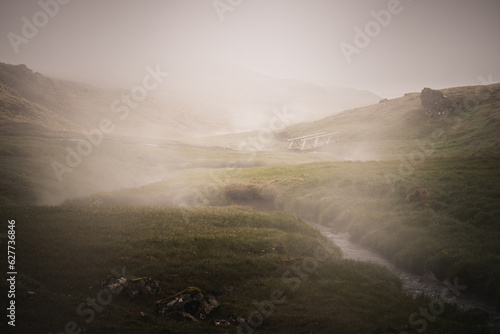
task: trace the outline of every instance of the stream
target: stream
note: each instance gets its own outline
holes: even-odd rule
[[[414,296],[422,295],[423,294],[434,299],[441,299],[448,302],[456,303],[458,307],[464,310],[473,310],[481,312],[486,311],[489,315],[488,320],[488,324],[493,328],[500,333],[500,314],[496,308],[482,299],[469,294],[460,293],[466,291],[466,287],[457,286],[452,282],[445,281],[441,282],[430,275],[419,276],[398,268],[388,260],[371,250],[358,244],[353,243],[349,241],[349,234],[345,233],[333,233],[330,228],[313,224],[321,233],[330,239],[341,249],[343,258],[373,263],[382,266],[386,268],[395,274],[401,279],[403,291]]]

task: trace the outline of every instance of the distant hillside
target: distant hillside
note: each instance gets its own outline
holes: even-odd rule
[[[486,86],[458,87],[441,90],[456,106],[450,113],[436,117],[427,117],[420,98],[420,93],[407,93],[404,97],[382,101],[374,105],[349,110],[314,122],[297,124],[286,129],[281,137],[290,138],[321,132],[340,132],[340,142],[329,146],[333,155],[354,160],[398,159],[398,155],[407,154],[418,148],[417,140],[434,143],[436,147],[434,154],[449,156],[450,155],[465,156],[485,154],[500,154],[500,83]]]
[[[56,80],[33,71],[24,65],[12,65],[0,63],[0,105],[2,113],[0,117],[1,124],[24,122],[24,131],[31,131],[33,125],[53,130],[78,131],[96,128],[103,118],[108,118],[118,124],[112,134],[139,137],[172,138],[189,135],[203,135],[253,130],[268,126],[274,110],[286,107],[294,116],[294,122],[313,120],[337,113],[348,108],[372,104],[381,99],[374,94],[349,88],[336,88],[326,89],[315,84],[296,80],[282,80],[233,66],[206,64],[191,68],[189,73],[174,70],[157,89],[151,91],[146,99],[132,108],[125,119],[120,118],[123,114],[117,113],[117,108],[124,106],[123,96],[130,95],[130,91],[105,89],[68,81]]]
[[[11,65],[0,63],[0,102],[1,112],[0,119],[5,128],[8,123],[26,123],[24,129],[29,132],[30,127],[26,125],[43,127],[50,130],[82,131],[97,128],[103,118],[111,119],[116,125],[113,135],[122,135],[140,137],[172,138],[192,133],[210,133],[216,130],[230,131],[227,122],[213,121],[199,110],[195,110],[184,104],[174,101],[160,101],[152,97],[148,97],[134,108],[130,108],[128,115],[122,118],[123,114],[112,110],[116,100],[115,108],[123,107],[122,96],[130,95],[130,91],[104,89],[67,81],[51,79],[33,71],[24,65]]]
[[[0,82],[0,132],[3,134],[19,134],[19,130],[24,126],[25,131],[32,133],[38,133],[48,130],[61,132],[65,130],[72,131],[81,131],[79,127],[53,112],[37,103],[28,100],[24,98],[14,89]],[[32,130],[26,130],[27,126]]]
[[[172,68],[171,75],[165,84],[158,91],[159,95],[167,96],[169,101],[181,101],[194,108],[200,108],[210,113],[214,117],[224,118],[231,123],[233,132],[255,130],[269,125],[269,121],[273,116],[273,108],[280,110],[285,107],[295,116],[295,122],[311,121],[329,116],[347,109],[376,103],[382,98],[368,91],[361,91],[351,88],[325,88],[311,82],[287,79],[279,79],[226,63],[209,62],[205,63],[192,64],[187,68]]]

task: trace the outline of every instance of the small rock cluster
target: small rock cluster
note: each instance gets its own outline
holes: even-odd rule
[[[133,298],[140,296],[155,296],[161,298],[154,303],[154,310],[157,315],[163,315],[167,314],[176,319],[186,321],[195,322],[206,319],[209,314],[221,305],[213,295],[207,294],[203,292],[197,287],[189,287],[175,294],[166,297],[160,281],[152,279],[148,277],[138,278],[128,278],[121,276],[117,278],[110,275],[102,283],[102,287],[110,291],[115,294],[121,294]],[[232,313],[225,319],[215,319],[211,320],[211,324],[218,327],[225,327],[232,328],[240,326],[248,327],[248,325],[245,319],[237,314]],[[221,293],[232,293],[234,287],[226,287],[221,290]],[[147,319],[148,315],[141,311],[141,319]]]
[[[155,311],[157,315],[171,314],[183,320],[197,321],[205,318],[215,309],[221,305],[212,295],[204,294],[198,287],[190,287],[169,297],[164,298],[164,294],[160,282],[147,277],[139,278],[128,278],[122,277],[116,278],[109,275],[102,283],[102,287],[116,294],[124,294],[132,298],[139,296],[156,296],[162,298],[155,302]]]

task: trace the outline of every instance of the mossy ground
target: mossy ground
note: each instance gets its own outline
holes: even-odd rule
[[[373,265],[339,259],[339,251],[309,225],[286,213],[265,213],[242,207],[188,209],[143,207],[3,207],[3,216],[16,220],[16,233],[18,284],[16,333],[60,333],[67,323],[73,321],[87,333],[212,333],[237,332],[237,328],[219,328],[209,322],[213,319],[224,319],[234,312],[256,325],[250,329],[260,333],[300,333],[310,331],[316,333],[371,333],[379,329],[391,328],[401,330],[407,328],[410,315],[429,304],[429,300],[408,298],[401,293],[399,280],[386,270]],[[174,294],[190,286],[195,286],[216,296],[222,305],[207,319],[194,323],[179,320],[169,315],[157,316],[153,310],[154,297],[131,298],[117,294],[109,300],[103,299],[101,282],[114,271],[140,277],[147,276],[161,281],[167,294]],[[439,332],[480,333],[488,332],[460,315],[451,305],[430,328]],[[84,306],[78,314],[77,307],[88,298],[96,298],[99,308],[94,310],[95,318],[90,317],[91,306]],[[37,292],[37,296],[29,297],[26,290]]]

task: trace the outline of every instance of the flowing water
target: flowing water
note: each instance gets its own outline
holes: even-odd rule
[[[349,241],[349,235],[346,233],[333,233],[329,228],[322,226],[314,225],[321,233],[330,239],[341,249],[343,258],[373,263],[382,266],[386,268],[401,278],[403,291],[414,296],[422,295],[423,294],[434,299],[440,299],[449,303],[456,303],[458,307],[464,310],[479,310],[489,312],[488,324],[500,332],[500,314],[494,307],[483,300],[465,293],[466,287],[458,285],[454,282],[445,281],[440,283],[432,274],[421,276],[412,274],[395,266],[388,260],[371,250],[362,246]]]

